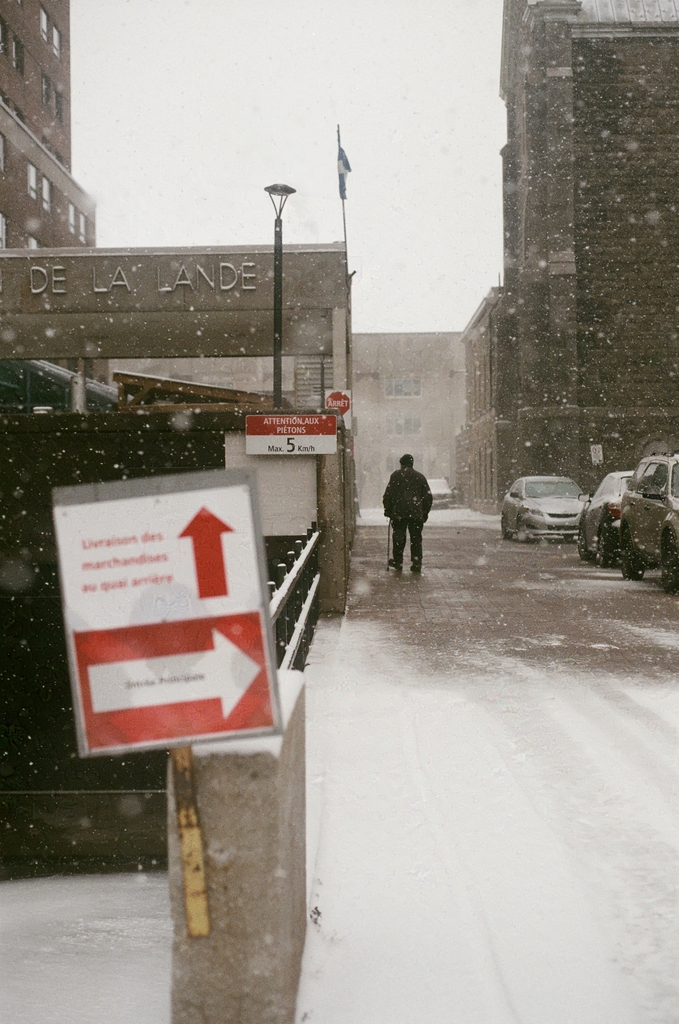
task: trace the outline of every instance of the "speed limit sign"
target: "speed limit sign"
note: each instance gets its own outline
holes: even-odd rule
[[[333,414],[271,414],[267,415],[246,415],[246,455],[305,455],[334,454],[337,450],[337,416]]]

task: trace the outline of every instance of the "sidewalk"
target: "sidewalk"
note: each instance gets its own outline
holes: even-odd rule
[[[679,1021],[676,879],[679,875],[679,766],[676,755],[679,703],[664,674],[669,652],[657,644],[646,676],[633,675],[629,655],[639,638],[624,641],[621,602],[649,633],[676,611],[650,589],[630,588],[615,574],[580,565],[573,546],[507,545],[494,531],[459,529],[452,525],[425,530],[424,573],[386,573],[386,527],[359,529],[352,561],[351,595],[345,620],[321,623],[307,669],[309,838],[311,914],[297,1020],[333,1024],[619,1024]],[[626,657],[626,679],[610,670]]]

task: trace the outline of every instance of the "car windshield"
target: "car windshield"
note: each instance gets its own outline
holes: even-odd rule
[[[573,481],[567,478],[556,478],[558,479],[538,480],[527,480],[525,484],[525,493],[526,497],[536,498],[559,497],[570,497],[577,498],[580,492],[578,485]]]

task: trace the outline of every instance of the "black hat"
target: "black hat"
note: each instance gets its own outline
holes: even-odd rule
[[[412,468],[414,464],[414,460],[412,454],[404,454],[400,459],[400,465],[403,467],[407,466]]]

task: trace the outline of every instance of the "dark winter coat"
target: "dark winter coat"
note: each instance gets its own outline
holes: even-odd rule
[[[411,467],[406,466],[392,473],[383,497],[383,502],[385,514],[389,519],[412,519],[422,522],[426,521],[433,501],[432,494],[425,476]]]

